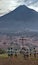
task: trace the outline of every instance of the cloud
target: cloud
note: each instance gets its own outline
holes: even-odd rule
[[[30,8],[34,9],[34,10],[38,11],[38,0],[0,0],[0,16],[4,14],[8,13],[8,12],[13,10],[20,5],[23,5],[24,4]]]
[[[10,11],[15,9],[18,3],[16,2],[18,1],[12,0],[1,0],[0,3],[0,13],[1,15],[6,13]]]
[[[27,4],[28,7],[37,11],[38,13],[38,1],[36,0],[32,1],[32,2]]]

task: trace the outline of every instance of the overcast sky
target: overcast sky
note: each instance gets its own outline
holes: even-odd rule
[[[4,14],[8,13],[8,12],[13,10],[20,5],[24,5],[24,4],[30,8],[31,8],[37,11],[38,13],[38,0],[0,0],[0,16]]]

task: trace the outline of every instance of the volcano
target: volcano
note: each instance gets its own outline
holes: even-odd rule
[[[28,7],[24,5],[21,5],[18,7],[13,11],[12,11],[9,13],[1,17],[0,18],[0,32],[1,30],[4,31],[12,31],[14,32],[17,31],[15,32],[19,31],[23,31],[28,28],[30,29],[37,30],[38,30],[38,12],[34,11],[33,9],[29,9]]]

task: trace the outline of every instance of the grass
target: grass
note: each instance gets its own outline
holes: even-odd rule
[[[5,58],[9,56],[6,54],[0,54],[0,58]]]
[[[1,55],[0,56],[0,65],[38,65],[38,56],[37,58],[31,57],[24,59],[23,55],[21,55],[21,54],[16,57],[15,56],[11,57],[7,57],[9,56],[7,54],[3,54]]]

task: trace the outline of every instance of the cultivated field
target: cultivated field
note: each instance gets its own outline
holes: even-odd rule
[[[23,55],[19,55],[16,57],[17,56],[8,57],[7,54],[3,54],[1,55],[0,56],[0,65],[38,65],[38,55],[36,58],[32,57],[31,57],[24,59]]]

